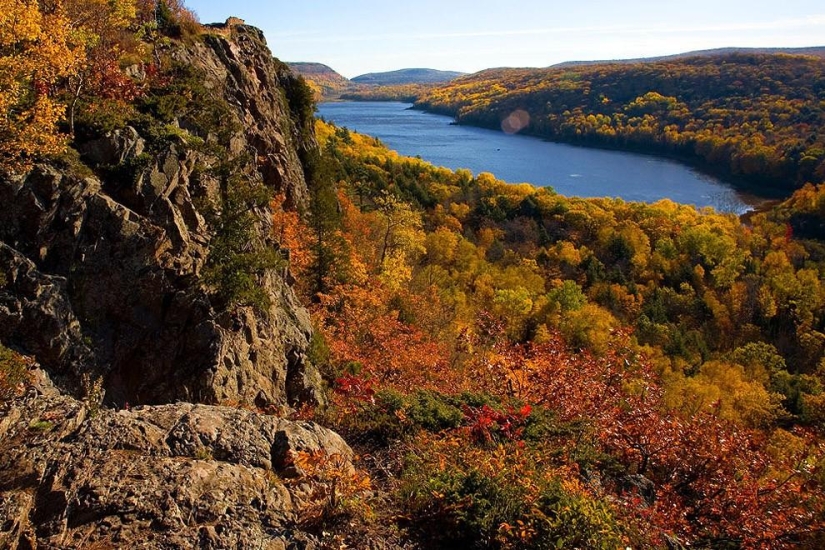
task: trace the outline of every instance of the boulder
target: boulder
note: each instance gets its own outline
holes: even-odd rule
[[[33,394],[15,401],[0,423],[0,548],[48,548],[120,547],[139,548],[290,548],[296,540],[313,541],[311,534],[296,535],[304,489],[284,480],[297,475],[290,465],[290,455],[299,451],[316,451],[337,456],[351,465],[352,451],[338,435],[310,422],[294,422],[241,409],[181,403],[116,411],[96,408],[67,396]]]

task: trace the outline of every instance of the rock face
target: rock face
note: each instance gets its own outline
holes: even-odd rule
[[[92,410],[85,404],[54,392],[19,399],[10,414],[0,419],[0,548],[50,548],[314,548],[313,537],[297,530],[304,487],[288,480],[293,474],[288,467],[292,453],[321,451],[350,460],[353,454],[341,437],[312,423],[294,422],[231,408],[188,404],[137,407],[131,410]]]
[[[275,408],[320,399],[319,376],[305,355],[312,328],[306,311],[298,302],[283,270],[269,270],[256,281],[272,305],[264,312],[217,303],[202,277],[215,234],[202,205],[221,193],[221,181],[209,171],[218,161],[213,153],[187,145],[184,139],[171,137],[159,145],[129,126],[77,146],[83,158],[97,173],[42,164],[23,176],[0,181],[0,298],[0,342],[35,356],[61,388],[82,396],[84,380],[102,379],[108,404],[157,404],[184,401],[214,404],[230,402]],[[227,139],[226,154],[240,176],[284,194],[291,205],[304,205],[308,195],[301,158],[315,147],[310,120],[289,104],[295,81],[284,66],[272,58],[259,30],[235,25],[222,33],[209,34],[189,46],[172,44],[166,53],[176,62],[193,68],[204,76],[203,86],[225,105],[226,120],[217,121],[222,128],[238,128]],[[274,248],[271,212],[266,206],[253,209],[255,223],[254,242]],[[167,124],[185,134],[193,125],[183,116]],[[202,143],[218,143],[213,134],[197,136]]]
[[[303,162],[316,146],[300,83],[268,51],[259,30],[233,23],[186,45],[172,41],[161,53],[173,64],[198,74],[197,90],[222,118],[206,124],[188,109],[172,118],[138,122],[107,133],[78,138],[76,149],[82,161],[36,165],[28,174],[0,179],[0,343],[37,359],[39,366],[27,394],[0,404],[0,548],[317,548],[315,538],[297,528],[315,487],[291,461],[297,451],[340,457],[345,471],[351,467],[352,451],[338,435],[317,425],[250,412],[247,408],[277,410],[322,400],[319,374],[305,356],[312,326],[290,285],[291,276],[285,266],[254,270],[254,286],[266,298],[252,307],[228,298],[209,275],[234,208],[228,198],[237,188],[263,190],[284,195],[287,205],[302,207],[308,198]],[[239,253],[277,250],[270,206],[262,199],[240,201],[245,227]]]

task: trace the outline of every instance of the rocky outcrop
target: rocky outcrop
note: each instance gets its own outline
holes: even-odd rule
[[[181,115],[165,127],[176,131],[159,141],[129,126],[78,145],[82,157],[96,175],[87,168],[41,164],[23,176],[0,181],[0,323],[0,342],[36,357],[62,389],[83,395],[82,380],[102,379],[108,405],[160,404],[181,401],[216,404],[229,402],[274,408],[321,400],[319,375],[305,357],[311,330],[308,314],[296,299],[283,269],[267,271],[256,281],[271,305],[264,311],[222,304],[202,279],[217,229],[209,222],[203,205],[214,201],[224,185],[214,173],[219,161],[232,164],[236,176],[285,194],[292,205],[301,206],[308,198],[301,158],[315,147],[310,120],[290,103],[292,77],[271,55],[259,30],[233,25],[226,33],[208,35],[190,45],[172,43],[163,54],[203,75],[203,85],[222,106],[226,120],[215,121],[217,129],[236,129],[221,139]],[[256,223],[251,240],[263,247],[274,247],[270,209],[262,205],[251,210]],[[213,151],[217,145],[226,149],[220,160]],[[193,147],[195,140],[210,147]]]
[[[188,404],[139,407],[121,411],[98,409],[50,390],[41,395],[34,391],[26,398],[18,400],[0,424],[0,548],[39,548],[315,548],[312,536],[298,531],[304,488],[290,467],[291,457],[299,451],[323,453],[350,461],[353,453],[339,436],[312,423],[290,421],[231,408]]]
[[[174,51],[173,56],[180,63],[199,67],[205,71],[208,81],[224,88],[226,101],[233,107],[244,130],[244,140],[232,143],[236,153],[246,150],[254,154],[258,164],[257,168],[266,182],[283,190],[293,205],[305,205],[308,199],[306,185],[294,185],[296,181],[304,182],[304,176],[300,161],[308,152],[316,147],[312,112],[303,112],[295,106],[294,96],[297,92],[297,76],[292,73],[287,65],[273,58],[267,47],[262,32],[254,27],[228,24],[223,28],[231,33],[231,38],[227,38],[226,33],[205,35],[203,43]]]
[[[312,331],[309,316],[292,291],[288,266],[256,268],[254,285],[264,299],[256,303],[232,301],[209,274],[235,207],[246,220],[238,254],[277,250],[268,200],[248,199],[233,207],[227,198],[239,187],[284,194],[287,204],[300,209],[309,197],[303,167],[316,146],[300,83],[269,53],[260,31],[236,23],[185,45],[174,41],[156,45],[171,65],[199,75],[192,95],[210,102],[203,111],[193,104],[159,120],[149,106],[128,125],[107,133],[79,133],[75,159],[37,165],[28,173],[0,180],[0,343],[37,358],[36,382],[26,385],[26,394],[0,404],[0,548],[317,548],[317,539],[299,528],[320,481],[308,477],[291,460],[300,451],[336,458],[337,472],[351,469],[352,451],[338,435],[311,422],[294,422],[250,410],[277,412],[322,400],[320,375],[305,356]],[[130,74],[143,79],[147,71],[137,66]]]

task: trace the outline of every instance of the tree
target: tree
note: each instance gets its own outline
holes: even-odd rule
[[[130,101],[138,95],[138,88],[133,80],[126,75],[120,66],[120,58],[130,49],[138,47],[136,41],[132,40],[127,47],[124,38],[130,34],[127,30],[136,22],[137,8],[135,0],[62,0],[69,26],[73,30],[77,40],[76,48],[84,53],[84,58],[77,71],[68,77],[65,85],[69,97],[68,104],[69,131],[74,134],[76,113],[79,102],[84,98],[90,97]]]
[[[409,203],[402,201],[393,195],[386,193],[375,199],[381,226],[381,240],[379,260],[380,271],[389,287],[397,289],[412,277],[411,263],[427,250],[424,245],[425,235],[421,229],[422,225],[420,214],[412,209]]]
[[[25,169],[36,157],[58,153],[65,147],[65,136],[59,132],[57,125],[65,113],[65,108],[54,96],[55,87],[60,80],[75,75],[84,59],[84,51],[76,47],[77,35],[60,3],[47,10],[40,3],[30,0],[0,0],[0,161],[5,169],[16,170]]]
[[[327,292],[331,286],[330,278],[335,271],[344,267],[337,262],[344,259],[341,250],[343,244],[340,238],[341,210],[336,191],[333,171],[328,158],[320,155],[316,150],[309,153],[306,165],[310,200],[307,212],[307,222],[312,232],[312,240],[309,248],[312,259],[309,267],[313,283],[310,291],[314,294]]]

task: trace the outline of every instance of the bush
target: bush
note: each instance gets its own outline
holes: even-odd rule
[[[403,507],[411,511],[413,517],[422,518],[416,526],[422,537],[431,546],[446,548],[503,548],[540,549],[573,548],[612,549],[626,546],[622,528],[609,505],[585,492],[576,482],[542,474],[541,469],[509,464],[494,473],[490,466],[452,463],[442,467],[434,462],[413,458],[409,463],[401,493]]]
[[[527,520],[534,527],[536,535],[527,547],[539,549],[574,548],[581,548],[611,550],[625,546],[620,527],[610,508],[605,502],[597,500],[583,493],[566,490],[560,480],[555,479],[543,489],[537,508],[532,510]]]
[[[434,542],[436,547],[453,548],[494,547],[501,524],[515,524],[525,514],[525,492],[519,484],[504,483],[475,469],[467,471],[451,467],[441,471],[430,471],[428,465],[419,470],[415,468],[407,472],[406,483],[401,492],[404,508],[410,510],[412,517],[427,518],[416,525],[424,539]]]
[[[462,411],[441,394],[429,391],[418,391],[406,399],[405,407],[407,416],[413,423],[422,428],[432,432],[458,427],[464,418]]]
[[[363,399],[353,412],[346,414],[341,420],[342,424],[337,428],[371,439],[380,444],[385,445],[394,440],[407,438],[423,430],[432,433],[437,433],[461,427],[468,421],[466,407],[499,406],[489,395],[466,393],[457,396],[450,396],[433,391],[422,390],[406,395],[391,389],[383,389],[373,394],[371,399]]]
[[[0,344],[0,406],[19,393],[20,387],[27,382],[29,375],[28,371],[30,363],[26,358]]]
[[[185,7],[181,1],[177,0],[161,0],[157,3],[156,12],[156,17],[158,28],[164,35],[175,38],[191,39],[197,36],[201,33],[201,28],[196,16],[192,11]]]
[[[132,118],[136,116],[136,112],[132,105],[120,100],[95,97],[81,103],[77,108],[74,123],[76,140],[85,141],[99,138],[115,130],[122,129],[127,126]]]

